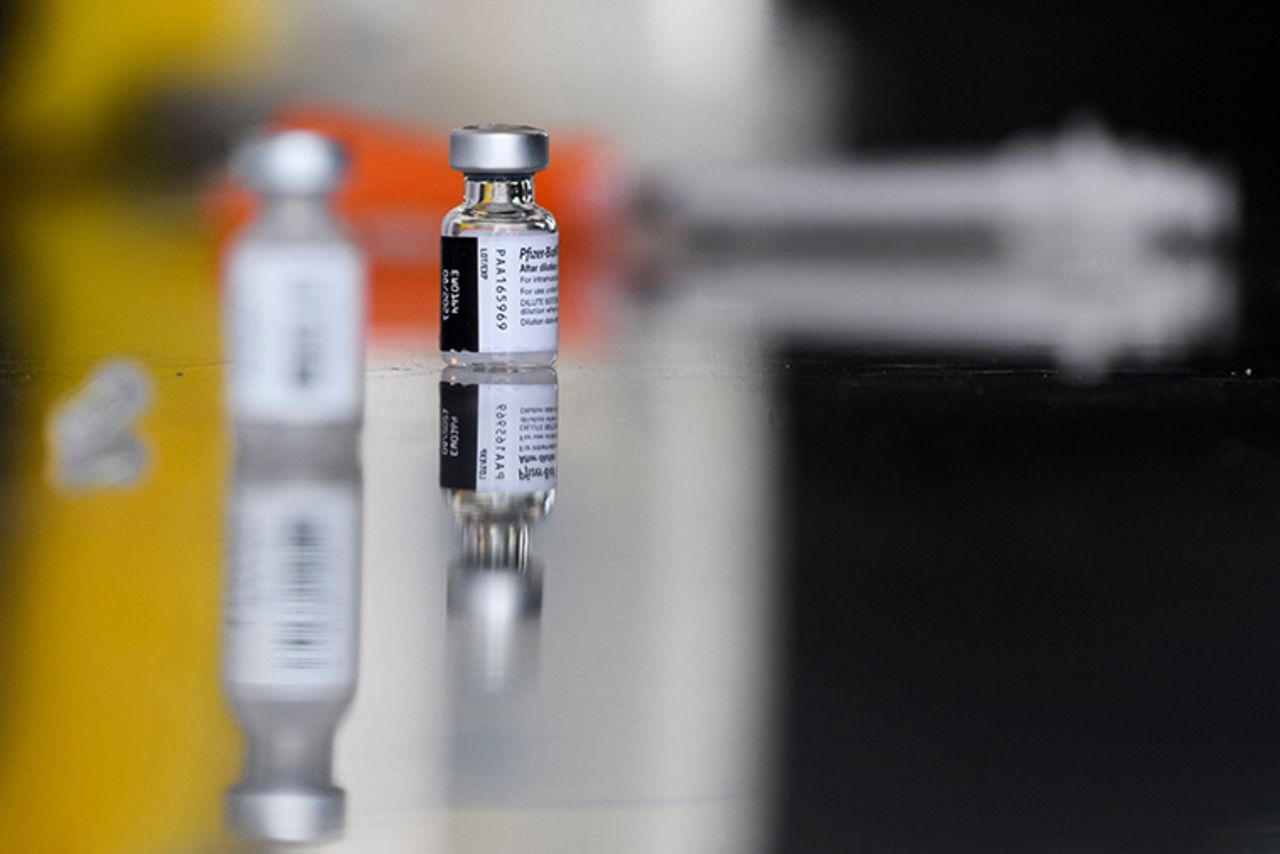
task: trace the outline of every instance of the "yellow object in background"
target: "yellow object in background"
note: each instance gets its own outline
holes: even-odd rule
[[[0,851],[30,854],[227,850],[221,822],[222,792],[238,771],[238,738],[221,697],[217,678],[225,448],[222,427],[217,309],[209,247],[191,210],[140,210],[136,203],[102,194],[26,203],[21,219],[12,222],[7,247],[18,250],[14,279],[27,320],[38,321],[27,337],[21,370],[31,376],[19,392],[16,459],[4,490],[10,537],[0,554],[6,600],[0,627],[0,695]],[[58,493],[47,478],[42,424],[57,398],[76,388],[100,358],[127,355],[146,367],[155,389],[153,404],[137,428],[151,460],[143,478],[131,488]]]
[[[224,485],[227,464],[221,405],[221,376],[212,250],[190,199],[141,199],[105,189],[113,177],[95,170],[114,136],[156,95],[233,85],[251,72],[267,41],[276,4],[242,0],[140,0],[106,5],[90,0],[28,0],[17,7],[6,39],[0,137],[11,157],[24,163],[21,186],[0,210],[4,307],[20,340],[6,343],[6,367],[16,409],[1,490],[6,520],[0,560],[0,852],[19,854],[142,854],[235,848],[222,829],[223,791],[239,771],[239,737],[221,696],[218,678]],[[62,492],[50,481],[44,424],[57,399],[76,389],[101,359],[122,356],[144,366],[154,388],[153,403],[136,428],[149,460],[141,480],[125,488]]]
[[[105,130],[139,99],[157,90],[228,78],[246,70],[264,42],[271,4],[240,0],[132,0],[126,3],[101,3],[94,0],[29,0],[16,10],[17,25],[7,47],[13,53],[6,64],[6,96],[0,108],[0,122],[8,139],[43,152],[73,150],[100,144]]]

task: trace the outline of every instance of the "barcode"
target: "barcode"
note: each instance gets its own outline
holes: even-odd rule
[[[323,331],[320,319],[322,310],[318,300],[317,290],[311,282],[303,280],[297,283],[296,294],[297,323],[292,338],[293,347],[291,365],[291,371],[295,384],[305,388],[314,385],[319,375]]]
[[[325,542],[319,524],[313,519],[301,518],[290,521],[284,534],[282,572],[278,593],[280,616],[274,626],[273,646],[280,666],[291,669],[312,669],[325,666],[327,650],[333,641],[328,611],[331,579],[327,577]]]

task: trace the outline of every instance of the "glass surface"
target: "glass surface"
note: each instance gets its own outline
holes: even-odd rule
[[[1274,735],[1280,661],[1276,651],[1280,428],[1276,362],[1247,335],[1178,360],[1070,372],[1046,348],[897,347],[830,332],[836,317],[770,297],[748,311],[749,288],[731,265],[702,265],[681,286],[622,292],[607,346],[570,345],[557,373],[481,375],[496,384],[558,386],[554,486],[503,495],[441,489],[441,385],[477,381],[438,364],[431,339],[370,343],[363,434],[230,435],[225,428],[214,287],[195,260],[165,280],[112,269],[118,245],[95,250],[122,303],[82,289],[83,274],[63,277],[61,325],[13,343],[1,383],[0,838],[13,851],[267,850],[278,841],[336,851],[791,852],[981,850],[1257,851],[1270,837],[1280,785]],[[150,390],[118,366],[95,374],[101,358],[132,351]],[[246,601],[273,612],[266,635],[243,635]],[[854,292],[877,274],[826,269]],[[74,442],[76,479],[59,478],[64,442]],[[280,586],[242,584],[250,545],[258,575]],[[118,466],[122,446],[144,453]]]

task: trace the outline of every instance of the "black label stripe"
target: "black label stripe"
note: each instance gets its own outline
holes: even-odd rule
[[[440,486],[449,489],[475,490],[477,479],[477,436],[479,424],[479,386],[440,382]]]
[[[473,237],[441,237],[441,275],[440,279],[441,301],[440,346],[442,351],[479,352],[479,317],[477,251],[478,240]]]

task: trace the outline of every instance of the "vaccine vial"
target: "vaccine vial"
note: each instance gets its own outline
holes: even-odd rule
[[[223,607],[222,658],[223,692],[245,737],[241,777],[226,793],[228,823],[235,834],[249,839],[286,843],[314,842],[339,836],[344,824],[345,794],[333,781],[333,753],[337,729],[354,696],[357,683],[361,524],[360,481],[354,430],[344,442],[299,449],[288,435],[280,434],[278,448],[256,447],[260,454],[238,455],[228,506],[226,549],[226,589]]]
[[[338,145],[320,134],[298,130],[274,134],[252,141],[239,152],[235,166],[241,180],[259,195],[259,212],[232,244],[224,268],[224,333],[228,358],[227,405],[235,425],[348,426],[360,423],[363,407],[363,338],[365,314],[365,269],[360,252],[332,211],[330,201],[345,172],[345,156]]]
[[[548,165],[549,140],[546,131],[525,125],[485,124],[460,127],[450,134],[450,166],[464,174],[464,201],[443,218],[441,245],[441,352],[448,365],[500,367],[549,366],[555,361],[558,343],[558,230],[552,214],[534,203],[534,174]]]
[[[557,376],[550,368],[498,372],[479,369],[446,369],[440,384],[440,483],[459,534],[458,554],[449,564],[447,599],[450,618],[451,656],[462,697],[505,696],[529,683],[536,668],[538,628],[542,597],[542,568],[533,553],[533,528],[549,515],[556,499],[558,432]]]

